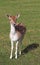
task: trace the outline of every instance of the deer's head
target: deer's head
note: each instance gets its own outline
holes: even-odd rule
[[[17,16],[13,16],[7,15],[8,19],[9,19],[10,23],[16,23],[16,21],[20,16],[20,14],[15,15]]]

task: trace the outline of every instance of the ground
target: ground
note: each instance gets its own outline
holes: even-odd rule
[[[0,65],[40,65],[40,0],[0,0]],[[14,57],[13,58],[12,60],[9,59],[10,53],[10,47],[11,45],[9,37],[10,26],[9,21],[6,15],[8,14],[13,15],[14,15],[18,14],[19,12],[21,16],[20,17],[17,21],[17,22],[21,22],[25,24],[23,25],[25,25],[27,30],[26,29],[26,33],[23,40],[22,45],[22,55],[20,57],[19,56],[17,60],[16,61]],[[14,56],[14,52],[13,55]]]

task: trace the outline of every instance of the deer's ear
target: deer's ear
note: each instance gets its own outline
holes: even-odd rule
[[[8,13],[7,16],[8,17],[9,17]]]
[[[16,16],[17,20],[20,16],[20,14],[17,14]]]

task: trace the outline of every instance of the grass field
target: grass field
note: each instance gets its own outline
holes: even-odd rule
[[[0,65],[40,65],[40,0],[0,0]],[[18,13],[20,13],[21,16],[20,17],[17,21],[17,22],[21,22],[24,23],[27,29],[27,31],[24,38],[22,45],[22,49],[24,53],[25,54],[22,54],[16,61],[14,57],[11,61],[9,58],[10,54],[10,46],[11,42],[10,44],[9,34],[10,28],[9,21],[6,15],[6,14],[15,15]]]

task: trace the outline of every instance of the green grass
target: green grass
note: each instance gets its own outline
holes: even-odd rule
[[[0,0],[0,65],[40,65],[40,4],[40,0]],[[9,34],[10,28],[9,21],[6,15],[6,14],[15,15],[18,13],[22,14],[21,15],[20,17],[17,21],[17,22],[21,22],[24,23],[27,29],[27,31],[22,44],[22,50],[26,48],[28,46],[34,43],[35,43],[39,44],[39,47],[35,48],[37,49],[32,50],[27,53],[26,53],[18,58],[16,61],[14,57],[11,61],[9,58],[10,54],[10,46],[11,42],[10,44]]]

